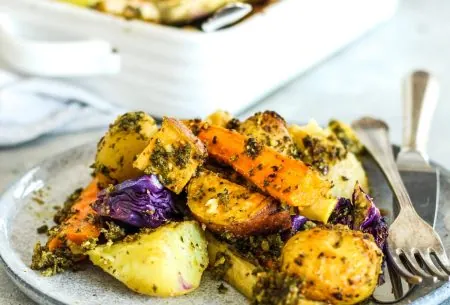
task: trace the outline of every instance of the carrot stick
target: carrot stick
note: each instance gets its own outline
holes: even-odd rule
[[[301,161],[282,154],[269,147],[262,145],[254,140],[238,133],[218,126],[204,126],[199,130],[198,137],[206,144],[209,155],[231,166],[238,172],[262,190],[280,201],[292,206],[298,207],[300,212],[305,211],[305,216],[311,219],[326,222],[334,208],[336,204],[336,199],[331,198],[329,194],[331,184],[320,177],[318,173],[311,169]]]
[[[92,222],[93,216],[97,213],[91,208],[91,203],[96,200],[99,190],[97,185],[99,180],[95,177],[86,188],[82,192],[78,200],[72,207],[73,214],[61,225],[61,228],[57,235],[48,242],[48,246],[51,251],[63,245],[64,240],[72,242],[78,245],[90,238],[95,238],[99,236],[101,230]]]

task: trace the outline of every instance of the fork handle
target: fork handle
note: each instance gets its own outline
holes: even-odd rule
[[[351,124],[360,140],[365,147],[370,153],[381,168],[389,183],[400,205],[400,211],[415,211],[410,198],[402,180],[393,156],[392,146],[389,139],[389,134],[387,125],[382,121],[370,118],[363,118]]]
[[[437,80],[427,72],[418,70],[413,72],[406,78],[404,90],[403,129],[403,140],[402,151],[415,151],[421,154],[424,159],[428,160],[426,152],[426,147],[432,118],[436,108],[439,92],[439,86]]]

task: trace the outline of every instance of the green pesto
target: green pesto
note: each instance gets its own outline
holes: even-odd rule
[[[257,305],[298,305],[300,299],[304,298],[301,294],[302,281],[298,278],[287,274],[283,272],[273,271],[267,271],[267,272],[258,276],[258,280],[253,289],[253,298],[250,304]]]
[[[356,154],[359,154],[363,152],[364,148],[362,144],[359,140],[356,135],[352,130],[345,126],[339,121],[335,120],[331,120],[328,125],[328,127],[336,136],[347,150]]]
[[[218,252],[216,255],[214,263],[210,264],[211,266],[210,270],[212,275],[214,279],[219,280],[223,280],[225,276],[226,273],[232,265],[231,259],[229,255],[223,252]]]
[[[142,128],[141,126],[141,122],[144,117],[145,117],[145,113],[141,111],[137,111],[139,112],[129,112],[122,115],[117,119],[116,120],[112,126],[110,126],[112,133],[119,132],[128,132],[126,133],[133,132],[139,134]]]
[[[264,146],[255,139],[256,138],[250,137],[246,140],[245,145],[245,151],[247,155],[253,159],[255,159],[260,153],[263,147]]]
[[[39,227],[38,226],[37,230],[36,230],[38,234],[46,234],[48,231],[49,230],[48,225],[43,225]]]
[[[77,200],[78,200],[83,189],[82,188],[78,188],[70,195],[68,197],[65,201],[62,208],[58,210],[57,211],[54,216],[53,219],[56,224],[61,224],[73,214],[72,209],[72,207]]]
[[[39,242],[35,245],[32,258],[31,269],[39,271],[45,276],[51,276],[65,271],[71,269],[73,270],[77,268],[76,262],[82,259],[82,255],[75,255],[66,247],[59,248],[54,250],[55,251],[50,251],[47,246],[42,246]]]
[[[116,224],[115,222],[111,221],[106,221],[106,226],[101,229],[101,233],[104,235],[105,239],[109,241],[114,242],[124,239],[126,235],[125,229]]]
[[[159,138],[155,140],[154,148],[150,156],[151,166],[144,171],[148,174],[155,172],[158,172],[158,177],[164,185],[169,185],[173,183],[173,179],[169,178],[170,171],[169,167],[170,159],[170,152],[166,151],[161,142]]]
[[[276,266],[278,263],[284,243],[280,234],[273,234],[265,236],[249,236],[241,238],[237,238],[229,233],[223,233],[221,238],[232,244],[237,251],[245,258],[257,265],[266,266],[275,264]]]
[[[299,156],[302,161],[310,165],[324,175],[328,173],[330,165],[333,165],[337,162],[343,159],[347,156],[347,151],[337,138],[333,134],[325,139],[323,139],[310,136],[306,136],[303,140],[303,145],[305,149],[303,151],[299,152]]]

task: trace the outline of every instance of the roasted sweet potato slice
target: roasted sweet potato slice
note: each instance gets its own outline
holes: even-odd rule
[[[318,172],[314,171],[301,161],[282,154],[269,147],[263,145],[254,139],[220,127],[206,125],[199,129],[198,137],[206,144],[209,155],[231,166],[238,172],[253,183],[260,189],[282,202],[299,208],[300,213],[308,218],[326,223],[336,204],[336,200],[330,196],[331,184],[320,176]]]
[[[91,205],[96,199],[99,191],[98,186],[98,179],[94,178],[88,186],[81,192],[80,196],[73,206],[71,210],[73,214],[63,222],[57,235],[50,239],[48,243],[48,247],[52,251],[67,242],[79,245],[83,242],[91,238],[97,238],[100,234],[100,228],[93,220],[96,213],[92,208]]]
[[[238,126],[238,132],[246,136],[254,138],[265,145],[270,147],[283,154],[291,156],[297,156],[297,149],[289,133],[285,120],[280,115],[273,111],[266,111],[264,112],[259,112],[248,118]]]
[[[187,204],[195,218],[206,225],[210,230],[220,233],[228,232],[232,233],[236,236],[243,236],[256,234],[277,232],[289,228],[291,224],[290,219],[289,211],[280,209],[279,204],[272,198],[250,190],[243,186],[231,182],[225,179],[221,178],[215,173],[203,169],[196,177],[192,178],[188,186],[188,199]]]
[[[203,163],[207,155],[206,149],[202,142],[196,137],[187,126],[177,119],[164,117],[162,126],[158,132],[154,134],[150,142],[141,154],[140,153],[132,166],[139,169],[148,174],[156,174],[161,182],[169,189],[178,194],[182,191],[196,171],[199,165]]]

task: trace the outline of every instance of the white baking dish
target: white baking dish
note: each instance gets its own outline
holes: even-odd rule
[[[113,102],[131,108],[144,109],[157,116],[170,115],[185,117],[205,114],[219,108],[225,108],[233,112],[239,112],[295,76],[332,54],[375,26],[391,17],[395,11],[398,0],[281,0],[237,25],[215,33],[208,33],[146,23],[139,21],[128,21],[94,11],[48,0],[0,0],[0,11],[9,16],[0,20],[0,54],[11,67],[25,74],[62,77],[69,77],[73,81],[93,89]],[[118,52],[110,52],[113,47]]]

